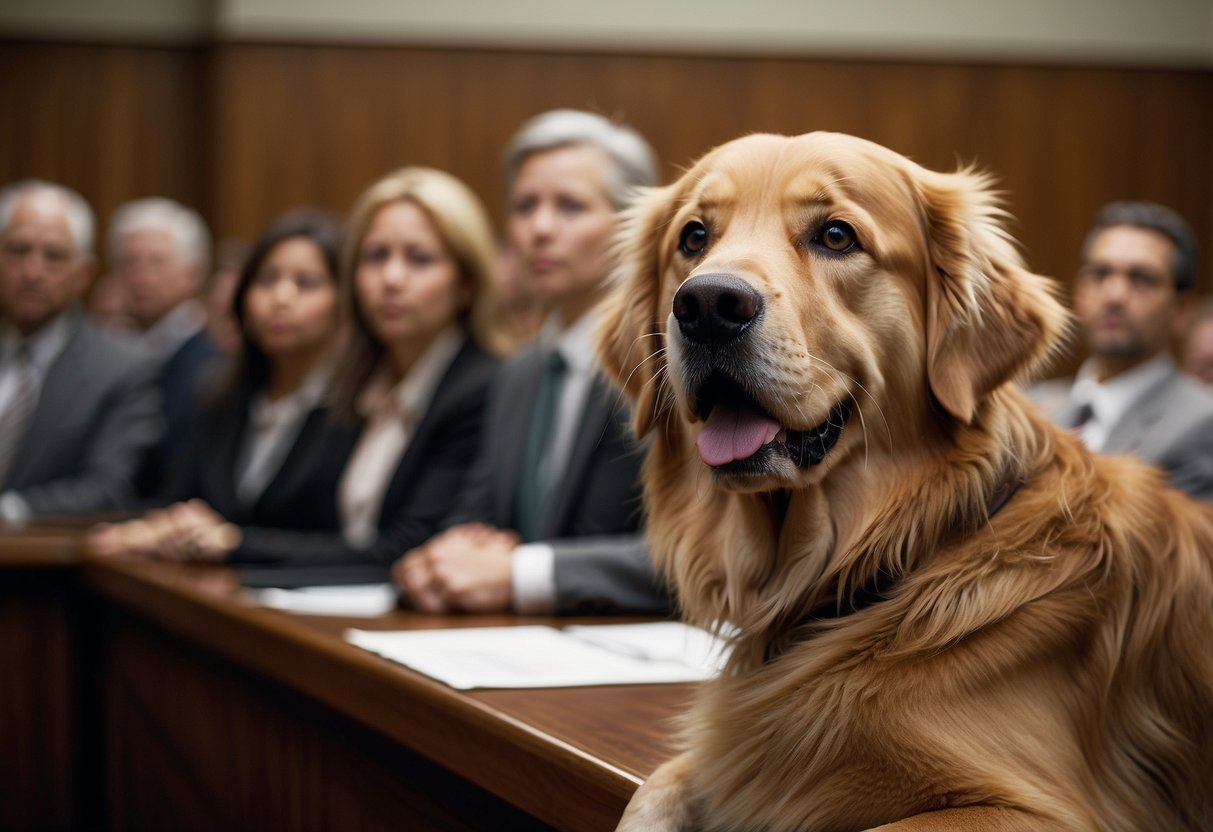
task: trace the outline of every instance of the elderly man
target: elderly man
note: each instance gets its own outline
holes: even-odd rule
[[[93,215],[87,203],[72,189],[29,179],[0,189],[0,522],[17,527],[36,515],[91,512],[122,507],[134,500],[133,477],[145,453],[160,436],[159,400],[154,385],[155,362],[138,346],[106,332],[85,317],[79,303],[93,275]]]
[[[129,314],[142,333],[141,341],[163,361],[158,382],[164,407],[165,431],[163,440],[150,457],[139,478],[139,490],[146,496],[155,496],[163,482],[166,471],[178,457],[188,421],[188,415],[200,374],[217,359],[220,353],[205,329],[206,313],[198,296],[209,265],[210,237],[206,225],[195,211],[165,198],[145,198],[118,207],[111,220],[107,241],[111,273],[125,291]]]
[[[1178,369],[1171,353],[1172,343],[1183,335],[1193,312],[1198,246],[1184,219],[1169,208],[1146,202],[1118,202],[1104,206],[1086,240],[1081,265],[1074,284],[1074,309],[1091,353],[1073,382],[1049,382],[1030,391],[1058,423],[1074,428],[1091,449],[1109,453],[1131,453],[1164,469],[1173,486],[1205,501],[1213,501],[1213,394]]]

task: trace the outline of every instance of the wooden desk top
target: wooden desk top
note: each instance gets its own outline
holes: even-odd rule
[[[19,531],[0,530],[0,568],[59,568],[79,565],[82,559],[82,533],[61,528],[35,526]]]
[[[659,763],[672,755],[673,722],[691,697],[693,685],[671,685],[460,692],[346,643],[341,636],[345,628],[403,629],[555,623],[555,619],[511,616],[430,616],[399,610],[371,620],[298,615],[260,607],[245,596],[231,570],[116,560],[85,559],[83,567],[86,586],[125,609],[150,620],[161,629],[201,645],[250,670],[285,685],[409,747],[555,827],[581,830],[612,829],[633,791]]]

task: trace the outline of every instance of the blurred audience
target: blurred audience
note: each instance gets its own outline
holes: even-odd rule
[[[247,527],[265,527],[332,531],[338,527],[334,487],[351,448],[352,434],[329,420],[322,402],[331,376],[333,349],[340,323],[337,276],[341,231],[335,220],[317,212],[293,212],[278,219],[257,239],[238,277],[231,302],[241,341],[225,387],[205,393],[192,409],[182,455],[174,461],[171,480],[161,499],[168,507],[148,513],[143,519],[101,527],[91,535],[92,548],[101,555],[121,552],[173,560],[219,560],[240,545]]]
[[[403,550],[431,536],[462,485],[478,442],[487,390],[512,339],[502,320],[494,287],[492,235],[487,215],[475,195],[453,176],[426,168],[405,168],[371,185],[353,209],[342,259],[340,292],[350,325],[336,368],[329,402],[339,419],[337,434],[309,441],[313,454],[339,455],[347,464],[326,474],[332,492],[326,528],[303,529],[285,524],[237,527],[194,506],[188,508],[193,556],[242,564],[311,565],[364,564],[380,567],[385,578],[391,561]]]
[[[78,193],[56,184],[27,180],[0,189],[0,490],[0,521],[15,527],[38,515],[92,512],[120,508],[134,500],[134,476],[145,451],[158,440],[162,429],[154,381],[155,361],[140,346],[110,333],[85,316],[81,302],[95,271],[93,211]]]
[[[511,142],[505,159],[510,201],[510,237],[521,266],[547,316],[538,340],[504,367],[492,391],[480,453],[445,531],[402,557],[392,571],[404,601],[424,611],[608,612],[665,610],[669,600],[653,570],[639,530],[641,511],[638,477],[642,456],[632,437],[620,398],[599,371],[595,342],[598,304],[614,263],[612,244],[616,210],[626,205],[636,188],[654,183],[656,158],[639,134],[592,113],[562,110],[541,114],[524,125]]]
[[[219,352],[205,331],[205,309],[198,296],[209,267],[210,234],[198,213],[169,199],[155,197],[131,201],[119,207],[112,216],[107,237],[107,252],[111,273],[125,289],[128,312],[145,346],[163,361],[158,382],[163,400],[165,427],[163,439],[149,456],[139,476],[139,489],[147,497],[156,495],[162,488],[180,456],[190,407],[201,373],[216,362]]]
[[[1172,356],[1172,345],[1182,337],[1194,312],[1198,246],[1188,225],[1174,210],[1148,202],[1116,202],[1103,207],[1083,246],[1082,263],[1074,283],[1074,309],[1091,354],[1072,381],[1048,382],[1030,391],[1058,423],[1074,428],[1089,448],[1106,453],[1132,453],[1166,471],[1173,486],[1205,501],[1213,500],[1213,394],[1180,371]]]
[[[1198,307],[1185,339],[1182,358],[1184,370],[1205,384],[1213,386],[1213,297],[1203,299]]]

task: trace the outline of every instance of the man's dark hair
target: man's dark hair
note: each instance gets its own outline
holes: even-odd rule
[[[1118,201],[1106,204],[1098,213],[1095,224],[1088,233],[1083,248],[1084,261],[1095,237],[1108,228],[1119,226],[1136,227],[1156,232],[1168,238],[1173,243],[1172,274],[1177,292],[1182,293],[1193,289],[1196,283],[1198,263],[1198,245],[1191,229],[1185,220],[1173,209],[1155,203],[1142,201]]]

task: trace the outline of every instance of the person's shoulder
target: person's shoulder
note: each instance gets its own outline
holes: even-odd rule
[[[206,366],[222,356],[206,329],[201,329],[183,341],[170,357],[167,363],[172,366]]]
[[[1059,377],[1038,382],[1024,387],[1022,392],[1045,413],[1055,419],[1068,405],[1070,393],[1074,383],[1074,379],[1069,377]]]
[[[150,350],[132,334],[113,331],[83,315],[77,322],[65,348],[73,353],[72,360],[85,360],[95,366],[138,367],[152,365],[157,359]]]
[[[475,341],[469,338],[464,342],[451,365],[462,373],[474,373],[492,375],[496,373],[504,363],[502,359],[491,354],[478,345]]]
[[[1186,374],[1181,371],[1177,371],[1168,392],[1168,410],[1185,411],[1197,416],[1201,421],[1213,421],[1213,389]]]

